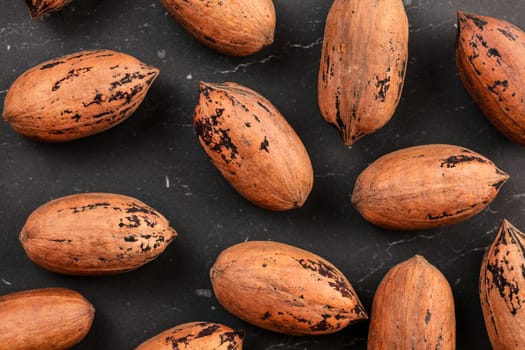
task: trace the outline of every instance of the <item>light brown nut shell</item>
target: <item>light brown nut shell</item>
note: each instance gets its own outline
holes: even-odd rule
[[[175,19],[190,33],[203,44],[223,54],[234,56],[245,56],[253,54],[273,43],[276,20],[275,10],[272,0],[252,0],[248,1],[238,0],[213,0],[209,1],[191,0],[161,0],[162,4]]]
[[[300,138],[276,108],[264,97],[252,90],[234,83],[213,84],[209,83],[201,83],[199,100],[194,113],[194,127],[200,143],[212,162],[225,178],[240,194],[253,203],[261,207],[272,210],[287,210],[303,206],[313,186],[313,171],[309,156]]]
[[[395,230],[418,230],[434,228],[463,221],[484,210],[495,198],[501,186],[505,183],[509,176],[498,168],[487,158],[471,150],[459,146],[439,144],[431,144],[406,148],[384,155],[367,167],[358,177],[352,195],[352,202],[361,215],[370,222],[383,228]]]
[[[274,242],[251,241],[235,245],[223,251],[217,259],[210,272],[211,281],[217,300],[227,310],[244,321],[265,329],[281,333],[295,335],[317,335],[337,332],[350,324],[367,319],[367,315],[351,285],[341,271],[324,259],[310,252],[286,244]]]
[[[68,349],[81,341],[90,330],[94,317],[95,309],[83,296],[74,291],[61,288],[50,288],[29,290],[0,296],[0,349],[5,350]]]
[[[402,0],[365,1],[361,0],[334,0],[326,21],[318,83],[318,102],[323,117],[340,131],[345,145],[351,145],[364,136],[374,132],[385,125],[392,118],[401,96],[408,59],[408,40],[409,32],[408,21]]]
[[[497,235],[485,254],[481,267],[479,284],[481,305],[487,330],[493,349],[498,350],[525,349],[525,277],[524,273],[525,267],[525,234],[520,231],[506,220],[504,220]]]
[[[72,0],[25,0],[26,3],[30,10],[32,18],[36,18],[45,14],[56,11],[62,8],[72,2]]]
[[[159,73],[158,69],[145,64],[130,55],[108,50],[88,50],[53,59],[42,63],[30,69],[17,78],[8,90],[4,104],[3,118],[19,133],[31,139],[47,142],[64,142],[92,135],[108,129],[124,121],[139,107],[151,85]]]
[[[49,202],[36,209],[28,218],[19,235],[19,239],[29,258],[41,267],[54,272],[72,275],[100,275],[121,273],[133,270],[158,257],[178,234],[169,226],[169,222],[159,212],[135,198],[111,193],[84,193],[62,197]]]
[[[422,256],[416,256],[395,266],[385,275],[378,288],[374,297],[368,339],[368,350],[416,349],[421,350],[454,350],[456,346],[456,333],[454,303],[452,291],[446,279],[439,270],[432,265]]]
[[[210,322],[192,322],[179,325],[162,332],[139,345],[135,350],[171,350],[175,349],[180,350],[242,350],[244,332],[240,331],[236,331],[224,325]]]
[[[505,21],[493,18],[469,14],[459,11],[458,16],[458,33],[456,53],[456,60],[459,76],[468,92],[494,127],[510,140],[525,146],[525,32]]]

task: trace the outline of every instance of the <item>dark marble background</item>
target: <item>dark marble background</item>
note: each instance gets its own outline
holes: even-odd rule
[[[391,266],[420,253],[444,273],[452,287],[457,308],[457,349],[490,349],[480,309],[477,281],[482,254],[495,235],[503,217],[524,230],[525,176],[521,171],[525,165],[524,150],[501,136],[485,119],[461,85],[455,68],[456,10],[503,18],[525,29],[525,2],[514,0],[467,0],[457,1],[405,0],[410,26],[410,57],[402,100],[391,122],[378,132],[359,141],[351,149],[345,148],[335,129],[323,121],[317,106],[317,76],[325,18],[331,2],[327,0],[275,0],[277,26],[274,44],[255,55],[243,58],[226,57],[211,51],[192,38],[167,14],[158,1],[102,0],[77,0],[60,12],[32,21],[23,1],[0,1],[0,98],[1,104],[11,83],[27,69],[47,59],[85,49],[104,48],[123,51],[159,68],[162,72],[139,109],[128,121],[104,133],[65,144],[39,144],[17,135],[6,123],[0,122],[0,294],[41,287],[68,287],[79,291],[93,303],[97,311],[91,332],[75,349],[131,349],[158,332],[184,322],[203,320],[218,322],[246,330],[245,348],[253,350],[288,349],[366,349],[367,322],[351,326],[333,335],[318,337],[292,337],[271,333],[246,324],[224,311],[213,296],[208,272],[217,255],[226,247],[247,240],[274,240],[296,245],[325,257],[346,274],[369,312],[377,285]],[[237,194],[212,166],[198,143],[192,125],[192,112],[198,97],[198,81],[236,81],[261,93],[276,105],[302,138],[314,165],[315,186],[304,208],[276,214],[253,206]],[[379,156],[404,147],[428,143],[449,143],[468,147],[490,158],[511,177],[489,208],[465,223],[425,232],[390,232],[374,227],[363,220],[350,204],[349,197],[358,174]],[[134,272],[112,277],[94,278],[67,277],[47,272],[30,262],[16,238],[28,215],[41,204],[63,195],[93,191],[113,192],[133,196],[155,207],[169,219],[180,235],[158,259]]]

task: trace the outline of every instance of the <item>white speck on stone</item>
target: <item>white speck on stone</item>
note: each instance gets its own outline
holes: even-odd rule
[[[403,0],[403,2],[405,6],[409,6],[412,5],[412,0]]]
[[[211,306],[210,309],[212,310],[216,310],[216,307],[215,306]]]
[[[223,227],[223,225],[222,224],[218,224],[215,226],[219,229],[222,229]]]
[[[165,59],[166,57],[166,50],[164,49],[161,49],[157,50],[157,55],[159,59]]]
[[[209,289],[196,289],[195,292],[196,295],[200,297],[211,298],[212,296],[212,291]]]
[[[9,286],[13,285],[12,284],[12,283],[8,281],[3,278],[1,279],[3,283]]]
[[[191,73],[187,75],[186,78],[188,80],[192,80],[193,78],[192,74]]]
[[[7,51],[10,51],[11,47],[11,45],[7,45],[6,48]]]
[[[165,179],[166,188],[168,188],[169,190],[170,186],[170,180],[168,176],[166,174]]]
[[[458,286],[461,282],[461,278],[457,278],[454,284],[454,286]]]

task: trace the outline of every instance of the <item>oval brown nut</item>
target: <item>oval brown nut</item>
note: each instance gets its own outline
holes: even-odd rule
[[[368,339],[367,350],[417,349],[426,350],[455,350],[456,333],[454,303],[452,291],[446,279],[440,271],[421,256],[416,256],[395,266],[385,275],[378,288],[374,297]]]
[[[0,296],[0,349],[19,350],[48,349],[68,349],[81,341],[90,330],[94,317],[95,309],[81,294],[71,290],[60,288],[48,288],[29,290]]]
[[[501,133],[514,142],[525,145],[525,85],[525,33],[515,26],[505,21],[493,18],[469,14],[459,11],[458,16],[458,33],[456,51],[456,61],[459,75],[466,89],[488,119]]]
[[[234,330],[224,325],[215,323],[205,322],[192,322],[179,325],[162,332],[141,344],[134,350],[171,350],[175,349],[182,350],[242,350],[242,345],[244,332]]]
[[[45,14],[56,11],[69,4],[73,0],[25,0],[26,3],[30,10],[32,18],[36,18]]]
[[[408,20],[402,0],[363,1],[359,0],[334,0],[326,21],[318,81],[318,101],[321,112],[326,121],[338,129],[346,145],[350,146],[363,136],[374,132],[385,125],[391,118],[395,111],[401,96],[408,59],[408,43],[409,31]]]
[[[108,50],[93,50],[79,52],[44,62],[30,69],[17,78],[8,91],[5,99],[3,117],[17,132],[31,139],[48,142],[61,142],[81,138],[107,130],[125,120],[138,108],[159,72],[156,68],[149,66],[126,54]]]
[[[54,272],[73,275],[100,275],[121,273],[133,270],[158,257],[178,234],[169,226],[169,222],[156,210],[134,198],[117,194],[103,193],[85,193],[72,195],[53,200],[39,207],[30,215],[20,233],[19,239],[29,258],[41,267]]]
[[[188,0],[161,0],[162,4],[175,19],[190,33],[203,44],[223,54],[235,56],[246,56],[257,52],[273,43],[276,19],[274,6],[272,0],[253,0],[249,1],[229,0],[214,0],[210,1]]]
[[[252,241],[235,245],[223,251],[218,257],[210,272],[211,281],[216,298],[225,309],[246,322],[268,330],[291,335],[317,335],[337,332],[350,324],[367,319],[367,315],[354,290],[342,272],[329,262],[313,253],[285,244],[274,242]]]
[[[506,220],[504,220],[494,240],[488,249],[483,260],[480,273],[480,297],[485,323],[493,350],[525,349],[525,311],[522,307],[525,303],[525,277],[524,273],[525,259],[525,234],[520,231]]]
[[[509,176],[498,168],[487,158],[471,150],[459,146],[439,144],[431,144],[406,148],[384,155],[367,167],[358,177],[352,195],[352,202],[361,215],[370,222],[383,228],[395,230],[417,230],[434,228],[463,221],[482,211],[494,200],[500,188],[507,180]]]
[[[201,82],[199,100],[194,113],[194,126],[200,143],[215,166],[225,178],[240,194],[253,203],[261,207],[272,210],[287,210],[303,206],[313,186],[313,171],[309,156],[301,140],[279,111],[266,99],[254,91],[243,86],[233,83],[214,84]]]

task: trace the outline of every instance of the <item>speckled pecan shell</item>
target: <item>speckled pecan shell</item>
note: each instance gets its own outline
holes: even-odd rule
[[[203,44],[223,54],[235,56],[245,56],[253,54],[273,43],[276,19],[274,6],[272,0],[252,0],[248,1],[238,0],[213,0],[209,1],[193,0],[160,0],[162,4],[175,19],[190,33]]]
[[[236,331],[224,325],[215,323],[205,322],[192,322],[179,325],[162,332],[141,344],[134,350],[171,350],[175,349],[180,350],[242,350],[242,345],[244,334],[242,331]]]
[[[513,25],[503,20],[458,12],[458,35],[456,53],[456,60],[459,76],[466,89],[491,123],[504,135],[510,140],[525,146],[525,33]]]
[[[29,258],[41,267],[54,272],[73,275],[100,275],[121,273],[133,270],[154,259],[161,254],[176,236],[176,231],[169,226],[169,222],[156,210],[134,198],[117,194],[103,193],[82,193],[63,197],[51,201],[36,209],[28,218],[19,235],[19,239]]]
[[[363,136],[374,132],[386,124],[394,113],[401,96],[408,58],[408,21],[402,0],[365,1],[361,0],[334,0],[326,21],[320,68],[318,79],[318,101],[321,112],[326,121],[335,126],[341,134],[345,145],[350,146]]]
[[[199,100],[194,113],[194,127],[200,143],[212,162],[225,178],[240,194],[253,203],[261,207],[272,210],[285,210],[301,207],[306,200],[313,186],[313,169],[307,152],[301,140],[277,109],[266,99],[254,91],[243,86],[233,83],[214,84],[201,82]]]
[[[26,3],[30,10],[32,18],[36,18],[42,15],[52,12],[56,11],[69,4],[73,0],[25,0]]]
[[[509,176],[498,168],[487,158],[471,150],[459,146],[439,144],[431,144],[406,148],[384,155],[367,167],[358,177],[352,195],[352,202],[361,215],[370,222],[383,228],[395,230],[418,230],[434,228],[463,221],[484,210],[495,198],[501,186],[505,183]]]
[[[210,272],[211,281],[216,298],[225,309],[246,322],[268,330],[291,335],[317,335],[337,332],[350,324],[367,319],[367,315],[354,290],[342,272],[329,262],[313,253],[282,243],[262,241],[252,241],[235,245],[223,251],[218,257]]]
[[[28,350],[39,349],[68,349],[78,343],[86,336],[90,329],[94,318],[95,311],[92,305],[80,294],[72,290],[60,288],[49,288],[23,291],[0,296],[0,349]]]
[[[79,52],[47,61],[36,66],[23,73],[10,87],[5,98],[3,117],[18,133],[35,140],[47,142],[60,142],[74,140],[104,131],[127,119],[141,104],[150,86],[159,73],[158,69],[147,65],[126,54],[108,50],[92,50]]]
[[[525,234],[517,229],[506,220],[504,220],[497,235],[485,255],[482,263],[480,275],[480,300],[487,330],[493,349],[498,350],[525,349]]]
[[[378,287],[373,301],[368,338],[368,350],[415,349],[420,350],[454,350],[456,346],[456,327],[453,295],[450,286],[442,273],[422,256],[416,256],[393,267],[385,276]]]

